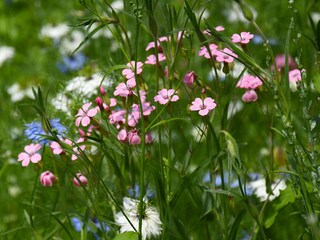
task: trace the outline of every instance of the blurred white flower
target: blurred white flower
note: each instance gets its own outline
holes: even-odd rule
[[[123,1],[121,0],[117,0],[111,3],[111,7],[118,10],[122,10],[124,6],[123,5]]]
[[[280,195],[280,190],[284,190],[286,188],[286,184],[284,179],[276,179],[271,185],[272,194],[269,195],[266,190],[266,181],[264,178],[260,178],[256,180],[248,183],[248,187],[252,189],[253,190],[255,195],[262,201],[266,201],[268,198],[271,202],[273,200]]]
[[[70,114],[71,99],[68,96],[72,95],[73,98],[77,99],[81,98],[83,103],[87,102],[91,97],[98,94],[99,88],[101,84],[106,89],[111,88],[114,82],[110,78],[106,78],[100,73],[95,73],[90,77],[80,76],[74,77],[76,78],[71,79],[64,89],[62,93],[57,94],[57,96],[51,100],[51,104],[56,107],[57,110],[60,110],[68,114]]]
[[[69,29],[69,28],[66,23],[61,23],[57,25],[48,24],[43,26],[41,30],[40,31],[40,36],[42,37],[46,37],[50,38],[54,40],[59,40],[68,33]]]
[[[15,49],[13,47],[5,46],[0,46],[0,67],[2,66],[4,62],[10,59],[14,56],[15,52]]]
[[[16,102],[20,101],[26,97],[28,97],[32,99],[34,99],[34,96],[32,91],[32,87],[29,87],[25,89],[21,89],[20,85],[17,83],[15,83],[7,89],[7,91],[11,96],[11,100],[12,102]]]
[[[66,54],[64,55],[70,54],[79,46],[84,39],[84,34],[80,31],[75,30],[77,31],[72,31],[69,36],[65,36],[61,41],[60,50],[61,54]]]
[[[120,226],[120,233],[134,231],[139,229],[139,221],[140,201],[125,197],[123,199],[123,209],[124,214],[119,211],[115,216],[115,221],[118,226]],[[162,225],[158,212],[156,208],[148,204],[147,197],[144,200],[145,207],[144,205],[144,210],[142,218],[142,231],[141,235],[144,240],[148,238],[153,236],[157,236],[161,234],[162,229],[161,225]],[[132,224],[134,227],[133,229]],[[124,215],[125,214],[127,218]]]

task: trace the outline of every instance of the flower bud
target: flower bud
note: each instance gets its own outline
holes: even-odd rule
[[[129,132],[128,135],[128,140],[130,145],[135,145],[140,144],[141,140],[141,139],[138,134],[137,131],[138,130],[133,130]]]
[[[50,187],[52,186],[55,181],[56,183],[56,176],[55,178],[54,174],[49,171],[47,171],[43,172],[40,176],[40,181],[42,186],[46,187]]]
[[[146,132],[145,138],[145,142],[146,144],[150,144],[154,141],[153,140],[152,136],[150,132]]]
[[[185,84],[189,85],[189,86],[193,85],[194,81],[196,77],[196,73],[195,75],[194,71],[192,71],[190,72],[185,75],[183,80]]]
[[[127,141],[127,133],[126,129],[122,129],[118,134],[117,138],[118,138],[119,141],[124,143],[125,142]]]
[[[88,185],[88,181],[87,178],[80,173],[77,173],[76,176],[78,177],[74,177],[73,182],[74,186],[78,187],[82,186],[86,186]]]
[[[103,97],[106,93],[105,90],[102,85],[99,87],[99,90]]]
[[[242,96],[242,100],[245,102],[253,102],[257,100],[258,98],[257,93],[253,90],[249,90]]]

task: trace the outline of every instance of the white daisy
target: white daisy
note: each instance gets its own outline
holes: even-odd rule
[[[123,200],[123,210],[124,214],[122,212],[118,212],[115,216],[115,221],[118,226],[120,226],[120,233],[127,232],[131,232],[139,229],[139,221],[140,201],[135,199],[124,197]],[[148,238],[153,236],[157,236],[161,234],[162,229],[161,225],[162,225],[159,214],[156,208],[148,204],[147,198],[144,198],[145,209],[142,218],[142,237],[144,240]],[[127,218],[123,215],[125,214]],[[129,220],[128,222],[127,217]]]

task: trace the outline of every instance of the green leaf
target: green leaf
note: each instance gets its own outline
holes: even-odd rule
[[[231,136],[231,134],[224,130],[221,130],[219,134],[224,134],[227,146],[227,149],[232,158],[236,158],[236,159],[240,160],[239,149],[238,151],[238,146],[235,139]]]
[[[270,215],[265,219],[264,224],[266,228],[270,228],[273,224],[279,212],[285,207],[289,204],[294,202],[299,195],[297,195],[297,194],[290,185],[286,187],[286,189],[280,191],[280,196],[273,201],[271,203]]]
[[[234,240],[236,239],[238,230],[240,226],[242,220],[246,212],[244,209],[240,211],[233,222],[232,226],[229,233],[229,238],[227,239]]]
[[[127,232],[120,234],[116,236],[113,240],[137,240],[138,238],[138,234],[135,232]]]
[[[314,81],[313,81],[315,89],[319,92],[320,92],[320,74],[316,74],[318,75],[314,75]]]

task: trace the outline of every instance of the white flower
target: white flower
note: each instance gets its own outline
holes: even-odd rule
[[[4,46],[0,46],[0,68],[4,62],[10,59],[14,56],[15,50],[13,47]]]
[[[134,231],[139,229],[139,212],[140,202],[141,201],[125,197],[123,199],[123,210],[124,214],[122,212],[118,212],[115,216],[115,221],[118,226],[120,226],[120,233]],[[142,219],[142,237],[144,240],[150,237],[160,235],[162,230],[162,224],[157,210],[155,207],[148,205],[148,201],[147,198],[144,198],[145,207]],[[127,217],[130,221],[128,223]],[[134,228],[130,225],[133,224]],[[123,215],[125,214],[127,218]]]
[[[258,179],[249,183],[248,182],[248,187],[252,189],[257,197],[259,197],[261,201],[265,201],[268,199],[267,198],[271,201],[280,195],[280,190],[284,190],[286,188],[286,184],[284,179],[276,179],[271,185],[271,189],[273,194],[269,195],[266,190],[266,182],[264,178],[259,178],[261,179]]]
[[[50,38],[54,40],[59,40],[68,33],[69,29],[69,28],[66,23],[60,23],[62,24],[54,25],[50,24],[43,26],[40,32],[40,34],[42,37],[46,37]]]
[[[60,52],[63,54],[71,54],[81,43],[84,39],[84,34],[80,31],[79,31],[76,30],[71,32],[70,36],[66,36],[62,39],[60,47]]]
[[[16,102],[20,101],[26,97],[28,97],[32,99],[34,99],[33,90],[32,92],[32,87],[28,87],[27,89],[21,89],[20,85],[17,83],[15,83],[7,89],[7,91],[11,96],[11,100],[12,102]]]

